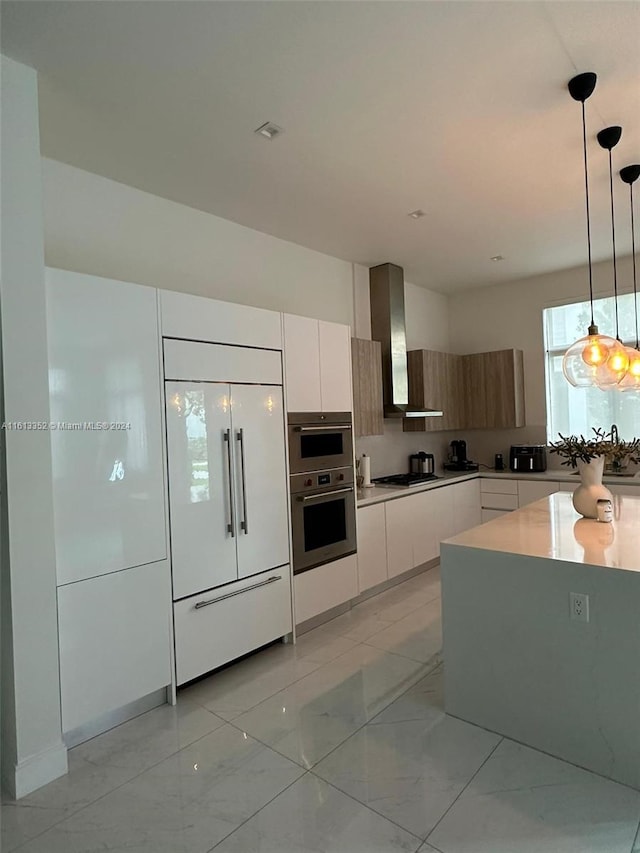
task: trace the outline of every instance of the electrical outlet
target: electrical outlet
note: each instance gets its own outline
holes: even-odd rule
[[[586,594],[570,592],[570,611],[571,619],[576,621],[589,622],[589,596]]]

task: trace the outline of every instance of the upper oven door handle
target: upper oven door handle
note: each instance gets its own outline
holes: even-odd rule
[[[318,494],[313,495],[301,496],[298,497],[297,500],[304,503],[325,498],[331,496],[346,493],[353,492],[353,487],[346,487],[348,488],[343,488],[329,491]]]
[[[299,432],[332,431],[347,430],[351,430],[352,428],[351,424],[334,424],[330,425],[306,426],[295,426],[293,431]]]

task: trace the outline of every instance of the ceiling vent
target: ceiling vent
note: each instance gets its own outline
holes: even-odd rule
[[[267,122],[253,131],[257,134],[260,135],[266,139],[271,140],[280,135],[284,132],[283,128],[271,122]]]

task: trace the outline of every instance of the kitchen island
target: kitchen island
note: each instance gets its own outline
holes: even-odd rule
[[[568,493],[557,493],[445,541],[441,547],[442,596],[445,674],[445,710],[450,714],[512,738],[623,783],[640,789],[640,496],[617,496],[614,523],[606,524],[577,516]],[[589,597],[573,603],[572,593]]]

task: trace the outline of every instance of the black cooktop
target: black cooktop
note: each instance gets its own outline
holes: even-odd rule
[[[378,485],[387,485],[404,486],[409,487],[419,485],[434,480],[441,479],[434,474],[405,473],[376,478],[372,478],[372,482]]]

